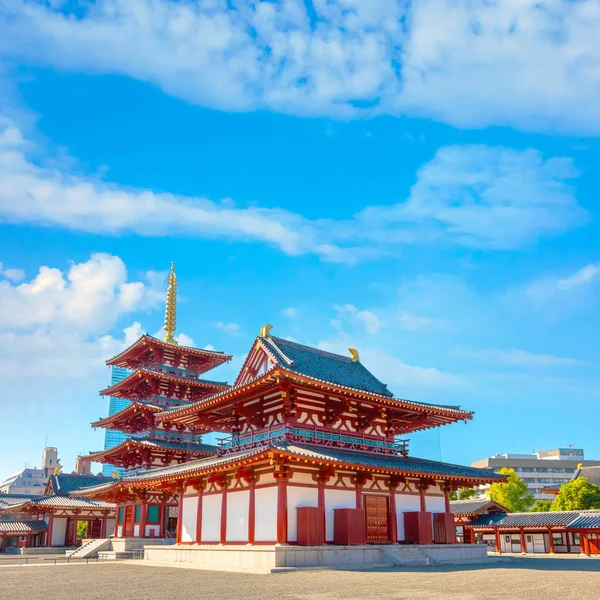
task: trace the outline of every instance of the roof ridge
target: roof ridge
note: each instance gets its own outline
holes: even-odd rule
[[[275,336],[271,336],[263,339],[269,339],[281,341],[285,344],[289,344],[295,346],[295,347],[304,349],[329,357],[343,360],[345,362],[353,362],[351,357],[346,356],[332,352],[324,350],[296,342]]]

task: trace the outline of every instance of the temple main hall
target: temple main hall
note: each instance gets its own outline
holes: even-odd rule
[[[429,547],[431,552],[456,547],[455,525],[448,494],[458,489],[504,480],[501,476],[483,470],[413,457],[407,439],[411,433],[472,419],[472,413],[457,406],[423,403],[397,397],[362,364],[358,351],[350,348],[346,357],[272,335],[272,325],[261,327],[232,386],[200,377],[206,371],[230,359],[230,355],[180,346],[174,339],[176,279],[172,270],[165,323],[166,337],[164,341],[146,335],[107,363],[131,369],[131,375],[102,394],[123,395],[133,403],[121,413],[93,424],[127,431],[131,438],[112,451],[91,454],[89,459],[117,463],[128,469],[123,476],[83,491],[84,496],[117,503],[116,538],[145,540],[146,558],[154,559],[251,570],[261,559],[269,567],[287,566],[290,549],[319,548],[317,555],[294,559],[324,564],[333,559],[330,550],[345,548],[348,555],[363,562],[376,561],[374,549],[416,546]],[[173,536],[175,545],[151,546],[152,538]],[[215,431],[219,445],[204,444],[201,435]]]

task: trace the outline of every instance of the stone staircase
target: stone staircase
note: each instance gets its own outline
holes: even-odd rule
[[[429,566],[436,563],[419,545],[395,545],[393,546],[382,546],[381,551],[384,557],[397,567]]]
[[[103,550],[110,547],[110,539],[89,539],[81,546],[74,550],[66,552],[66,556],[69,558],[75,558],[79,559],[97,557],[99,551]]]

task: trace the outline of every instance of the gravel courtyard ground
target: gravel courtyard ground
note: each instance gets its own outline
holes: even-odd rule
[[[273,600],[402,599],[488,599],[492,598],[538,600],[551,598],[572,599],[592,598],[600,588],[600,560],[544,559],[513,558],[483,566],[420,568],[396,570],[348,571],[313,571],[258,575],[152,567],[133,563],[14,567],[0,567],[0,600],[24,598],[31,600],[161,600],[166,599]]]

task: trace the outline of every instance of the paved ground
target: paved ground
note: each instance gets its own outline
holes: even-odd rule
[[[1,567],[0,572],[0,599],[24,598],[31,600],[160,600],[166,599],[273,600],[404,599],[491,599],[546,600],[550,598],[571,599],[592,598],[600,586],[600,560],[544,559],[513,558],[480,567],[448,567],[361,571],[314,571],[286,573],[271,575],[257,575],[164,568],[151,568],[133,563],[15,567]]]

